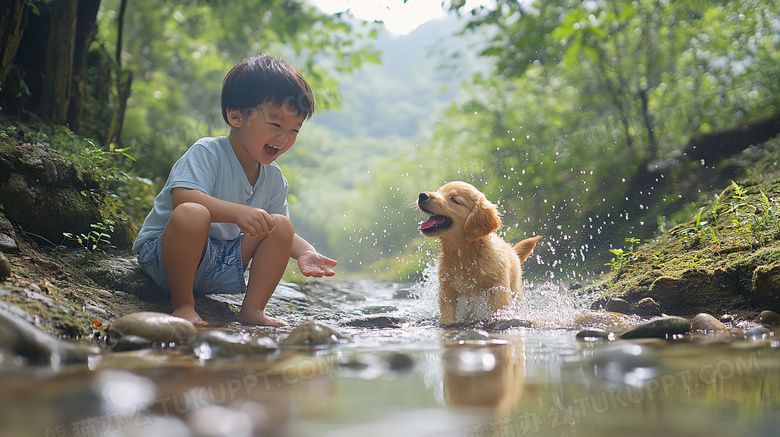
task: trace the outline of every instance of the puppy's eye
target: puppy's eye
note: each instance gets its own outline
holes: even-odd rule
[[[456,204],[460,205],[460,201],[459,203],[454,197],[450,196],[449,199],[451,201]]]

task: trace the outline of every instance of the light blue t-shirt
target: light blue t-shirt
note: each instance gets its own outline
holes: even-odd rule
[[[277,164],[261,165],[258,181],[253,186],[249,183],[242,167],[232,148],[228,137],[223,136],[214,138],[201,138],[174,164],[164,187],[155,199],[153,208],[146,218],[133,246],[133,252],[137,254],[147,240],[162,233],[172,212],[172,189],[178,187],[195,189],[222,200],[251,206],[265,210],[270,214],[281,214],[289,217],[287,202],[288,183]],[[222,240],[231,240],[237,238],[241,231],[235,223],[211,223],[210,237]]]

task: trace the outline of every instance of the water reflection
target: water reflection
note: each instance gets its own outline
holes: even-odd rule
[[[0,435],[5,436],[273,436],[470,436],[694,436],[775,435],[780,426],[780,332],[768,330],[750,341],[741,336],[701,337],[705,334],[687,335],[675,341],[653,340],[581,342],[565,322],[558,329],[518,328],[487,332],[471,328],[449,331],[440,329],[427,313],[421,313],[418,300],[393,297],[397,287],[369,289],[362,285],[361,292],[367,299],[346,303],[339,297],[314,310],[318,318],[331,320],[333,326],[354,340],[322,351],[286,350],[255,357],[245,355],[246,339],[275,333],[281,341],[293,328],[274,331],[226,326],[226,335],[200,336],[200,340],[240,337],[237,352],[201,360],[189,347],[106,353],[88,365],[68,366],[54,372],[50,367],[0,366]],[[404,322],[390,328],[361,328],[347,326],[348,317],[364,316],[362,309],[383,306]]]
[[[511,345],[478,345],[470,344],[445,347],[442,356],[442,362],[444,370],[443,391],[445,402],[452,407],[465,407],[486,409],[488,415],[495,417],[503,417],[509,414],[523,392],[525,378],[522,355],[522,342],[516,342]]]

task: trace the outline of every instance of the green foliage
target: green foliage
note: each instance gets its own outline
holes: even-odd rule
[[[615,272],[619,270],[631,259],[632,259],[634,246],[640,243],[642,241],[636,238],[630,237],[632,238],[626,238],[625,242],[630,244],[630,247],[626,250],[621,248],[613,249],[608,250],[614,255],[613,259],[605,264],[611,267],[612,271]]]
[[[109,219],[102,223],[90,224],[92,230],[85,234],[81,234],[75,235],[71,233],[63,233],[65,239],[77,242],[89,255],[95,255],[98,251],[102,252],[106,249],[116,247],[111,244],[110,238],[114,231],[114,222]]]
[[[377,62],[377,53],[360,42],[371,34],[352,31],[355,26],[342,17],[325,15],[306,2],[298,0],[275,0],[259,3],[246,0],[227,2],[169,2],[162,0],[139,0],[128,4],[123,42],[123,68],[134,73],[132,94],[128,105],[121,142],[139,160],[135,171],[140,175],[152,179],[165,177],[174,161],[199,137],[225,134],[227,130],[220,111],[220,92],[223,78],[232,67],[245,58],[261,52],[269,52],[286,58],[302,71],[315,91],[315,102],[324,106],[339,104],[325,94],[334,86],[333,76],[334,72],[348,72],[365,62]],[[108,46],[115,45],[118,0],[101,2],[98,42]]]
[[[645,222],[655,223],[661,211],[671,212],[684,206],[678,193],[648,193],[652,181],[669,177],[681,150],[692,136],[737,125],[773,114],[780,94],[780,84],[770,76],[778,73],[778,31],[767,26],[780,11],[776,2],[765,1],[681,2],[601,0],[587,3],[563,0],[530,3],[499,0],[495,7],[481,7],[471,11],[467,32],[483,32],[491,37],[483,54],[497,65],[492,76],[478,75],[457,101],[435,135],[431,156],[439,146],[448,149],[448,161],[439,161],[446,179],[463,178],[486,190],[489,197],[501,199],[505,223],[523,227],[506,232],[511,240],[523,233],[541,234],[557,251],[552,262],[573,267],[596,264],[618,236],[627,232],[648,239],[656,230]],[[717,238],[717,230],[708,226],[710,238]],[[751,229],[761,229],[763,221],[757,219]]]

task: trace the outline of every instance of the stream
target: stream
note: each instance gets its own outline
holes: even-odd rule
[[[268,305],[268,313],[288,323],[280,329],[231,325],[210,327],[231,333],[282,338],[303,321],[315,320],[330,326],[349,339],[333,347],[305,350],[285,350],[268,356],[199,359],[184,345],[163,344],[151,349],[105,353],[80,366],[0,366],[0,436],[86,437],[91,436],[369,436],[453,436],[476,437],[554,436],[777,436],[780,431],[780,337],[776,331],[760,338],[737,338],[731,333],[682,335],[670,340],[580,341],[575,320],[589,309],[590,299],[556,283],[526,284],[526,298],[514,311],[519,323],[487,324],[451,329],[439,328],[435,280],[427,279],[410,286],[372,281],[319,281],[302,291],[292,286],[279,289]],[[229,296],[237,303],[242,296]]]

